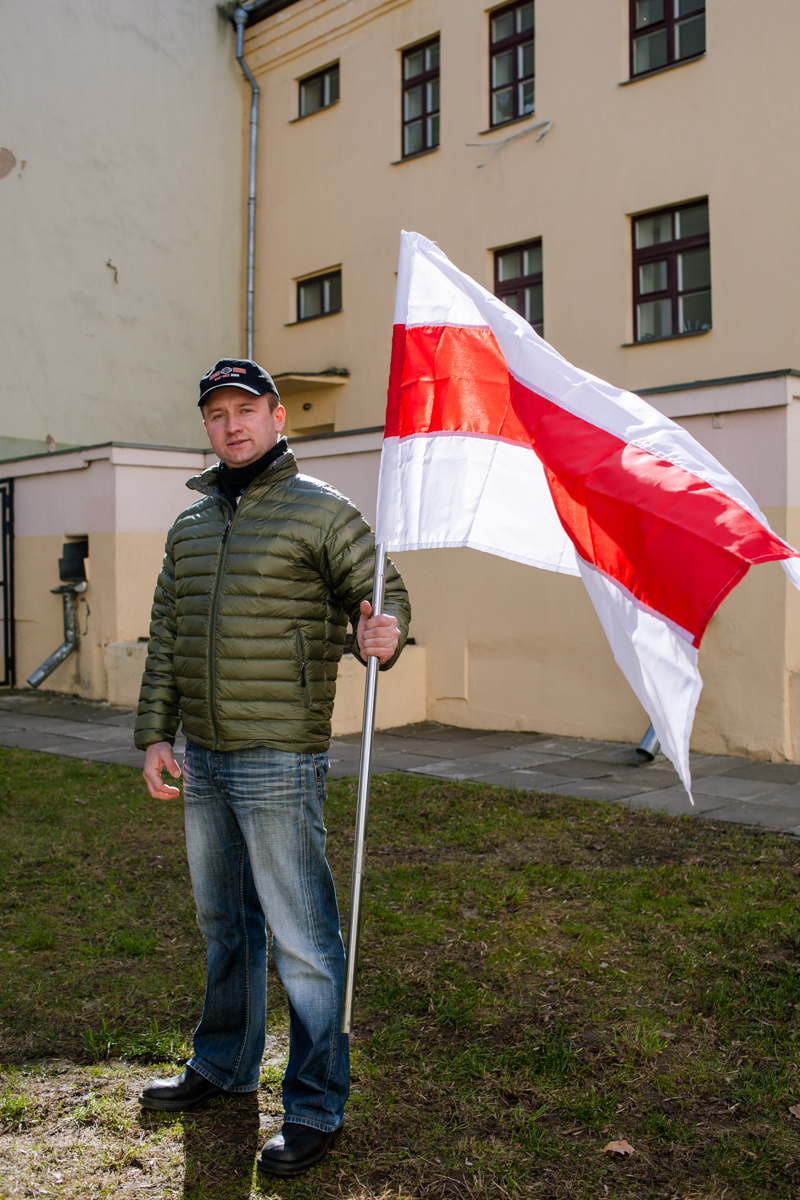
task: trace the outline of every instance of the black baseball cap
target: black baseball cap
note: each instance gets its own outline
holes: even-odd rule
[[[225,358],[218,361],[200,381],[200,397],[198,403],[201,408],[210,392],[220,387],[237,387],[258,396],[272,394],[279,398],[279,393],[270,375],[254,361]]]

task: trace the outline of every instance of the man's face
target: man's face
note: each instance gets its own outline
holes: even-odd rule
[[[274,411],[270,411],[269,396],[258,397],[236,387],[220,387],[211,392],[202,409],[205,428],[213,450],[227,467],[242,467],[256,461],[276,444],[285,423],[286,413],[282,405],[278,404]]]

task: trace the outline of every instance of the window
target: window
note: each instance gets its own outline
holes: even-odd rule
[[[542,242],[538,240],[495,251],[495,294],[530,323],[539,335],[543,334]]]
[[[341,270],[336,270],[297,282],[297,322],[314,319],[340,311],[342,307],[342,293]]]
[[[705,52],[705,0],[630,0],[631,60],[630,70],[632,77],[658,70],[670,64],[693,58]]]
[[[402,155],[405,158],[439,146],[440,82],[439,74],[440,54],[439,37],[403,52],[402,65],[403,86],[402,107],[403,120],[402,129]]]
[[[336,103],[339,99],[339,64],[338,63],[300,81],[299,86],[299,117],[304,117]]]
[[[491,127],[530,115],[534,112],[534,0],[528,0],[496,11],[490,17],[490,34],[491,48],[490,61]]]
[[[707,330],[712,326],[708,201],[704,201],[642,215],[633,220],[633,258],[634,274],[635,340],[640,342]]]

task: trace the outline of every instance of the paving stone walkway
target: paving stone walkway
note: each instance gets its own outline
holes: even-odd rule
[[[398,771],[453,780],[466,780],[601,800],[758,826],[800,836],[800,764],[759,762],[747,759],[699,754],[691,754],[695,805],[694,810],[670,763],[662,757],[643,765],[631,745],[539,734],[481,731],[425,722],[375,734],[375,773]],[[132,743],[133,713],[128,709],[51,693],[0,693],[0,744],[96,761],[114,762],[141,767],[145,756]],[[358,774],[360,734],[333,739],[330,750],[332,776]],[[184,744],[180,737],[175,746],[179,756]]]

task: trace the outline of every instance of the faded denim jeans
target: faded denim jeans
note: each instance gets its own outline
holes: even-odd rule
[[[194,1034],[194,1053],[189,1065],[212,1083],[237,1094],[257,1089],[265,1040],[266,1006],[267,924],[272,932],[273,959],[288,996],[290,1017],[290,1054],[283,1080],[284,1120],[331,1132],[340,1126],[349,1091],[349,1043],[340,1030],[345,959],[334,885],[325,854],[326,832],[323,819],[327,757],[322,754],[299,754],[258,747],[237,751],[213,752],[187,741],[184,765],[184,789],[187,850],[199,926],[207,941],[208,977],[202,1018]]]

